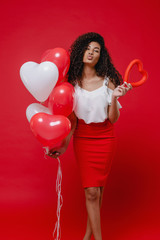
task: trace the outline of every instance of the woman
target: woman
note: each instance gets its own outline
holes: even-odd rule
[[[97,33],[89,32],[78,37],[71,46],[70,51],[71,64],[68,74],[68,81],[75,87],[75,105],[74,112],[69,117],[72,125],[72,129],[70,133],[64,141],[63,146],[59,149],[52,149],[48,155],[55,158],[63,154],[66,150],[72,135],[73,135],[73,143],[75,154],[80,171],[81,177],[86,199],[86,207],[88,216],[86,232],[83,240],[90,240],[93,233],[95,240],[102,240],[100,218],[100,209],[102,202],[103,193],[106,182],[111,166],[111,164],[115,150],[115,145],[114,124],[118,119],[120,114],[119,110],[121,106],[117,99],[118,98],[124,96],[132,87],[130,84],[124,83],[121,76],[114,66],[105,45],[103,37]]]

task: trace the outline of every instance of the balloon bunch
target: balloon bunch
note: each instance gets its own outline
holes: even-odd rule
[[[69,55],[66,50],[60,48],[56,48],[47,50],[42,56],[40,64],[33,62],[27,62],[22,65],[20,69],[20,76],[24,84],[27,89],[33,96],[37,101],[42,102],[48,100],[48,108],[39,103],[33,103],[28,106],[26,111],[26,115],[28,120],[30,124],[30,128],[37,139],[42,143],[45,148],[47,153],[49,149],[61,147],[63,140],[69,133],[71,129],[71,124],[67,116],[69,116],[74,109],[74,87],[69,83],[67,81],[66,75],[68,71],[70,64],[70,59]],[[56,191],[58,196],[57,203],[57,220],[53,234],[57,233],[56,236],[56,240],[60,240],[60,211],[62,206],[63,200],[61,193],[62,172],[59,158],[57,158],[59,163],[57,174],[56,187]]]
[[[63,140],[69,133],[71,129],[71,124],[67,116],[73,111],[74,93],[74,87],[69,83],[67,81],[66,75],[68,71],[70,64],[70,58],[68,52],[62,48],[48,49],[42,56],[40,64],[30,61],[23,64],[20,69],[20,75],[21,79],[28,91],[32,94],[35,99],[41,103],[33,103],[27,107],[26,114],[27,118],[30,123],[30,127],[33,133],[40,143],[41,142],[46,149],[53,148],[57,146],[60,146]],[[41,104],[43,102],[45,101],[48,100],[48,108]]]

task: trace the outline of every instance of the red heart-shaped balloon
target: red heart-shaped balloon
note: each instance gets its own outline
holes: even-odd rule
[[[139,72],[142,74],[142,77],[140,81],[136,82],[133,82],[129,83],[133,86],[131,87],[136,87],[140,86],[146,81],[148,77],[148,73],[143,69],[143,65],[141,61],[138,59],[134,59],[136,60],[131,61],[127,68],[125,72],[124,79],[125,82],[129,82],[128,81],[129,74],[133,66],[136,64],[138,67]]]
[[[61,48],[56,48],[52,49],[49,49],[43,53],[43,54],[41,58],[41,62],[48,61],[52,62],[57,66],[59,73],[59,77],[56,86],[58,86],[61,81],[66,81],[65,77],[68,71],[70,64],[70,58],[69,54],[65,49]]]
[[[46,147],[54,147],[55,143],[56,144],[65,138],[69,133],[71,129],[71,124],[69,120],[69,119],[64,116],[59,115],[53,116],[55,115],[50,115],[46,113],[36,113],[31,119],[30,123],[30,127],[33,133],[39,142],[40,142]]]
[[[66,82],[64,83],[62,83],[58,86],[53,89],[49,97],[49,99],[48,106],[51,112],[55,115],[63,115],[67,117],[68,115],[72,113],[73,109],[74,97],[74,92],[75,92],[74,88],[70,83]]]

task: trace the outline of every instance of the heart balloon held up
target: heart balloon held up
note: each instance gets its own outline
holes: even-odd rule
[[[127,68],[125,72],[124,79],[125,82],[128,82],[129,75],[134,65],[137,65],[138,66],[138,70],[142,75],[142,77],[140,81],[136,82],[133,82],[129,83],[133,86],[131,87],[136,87],[140,86],[145,83],[148,77],[148,73],[143,69],[143,65],[141,61],[139,59],[135,59],[131,61]]]

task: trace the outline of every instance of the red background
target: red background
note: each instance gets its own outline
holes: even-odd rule
[[[31,133],[25,114],[27,106],[36,101],[25,88],[19,76],[19,70],[22,64],[28,61],[40,62],[40,58],[44,51],[51,48],[61,47],[67,50],[76,37],[85,32],[94,31],[103,35],[115,66],[123,76],[126,68],[131,60],[138,58],[143,62],[144,68],[148,71],[149,79],[142,87],[136,88],[120,99],[122,106],[120,120],[115,124],[118,140],[117,151],[106,186],[101,213],[103,239],[118,240],[155,240],[160,239],[159,223],[160,219],[160,196],[159,191],[160,187],[159,170],[160,172],[159,153],[159,76],[158,72],[159,66],[159,43],[160,39],[159,32],[159,1],[150,0],[120,1],[79,1],[29,0],[1,1],[0,17],[1,32],[0,43],[0,58],[1,96],[0,133],[1,139],[0,148],[0,216],[0,238],[4,240],[43,240],[53,239],[52,234],[56,220],[56,210],[57,198],[55,188],[55,184],[58,164],[56,160],[49,158],[45,159],[41,145]],[[82,187],[78,170],[74,156],[71,142],[67,151],[61,158],[63,175],[62,192],[64,202],[61,213],[62,240],[83,240],[86,224],[86,215],[84,191]],[[135,68],[134,79],[140,77]]]

